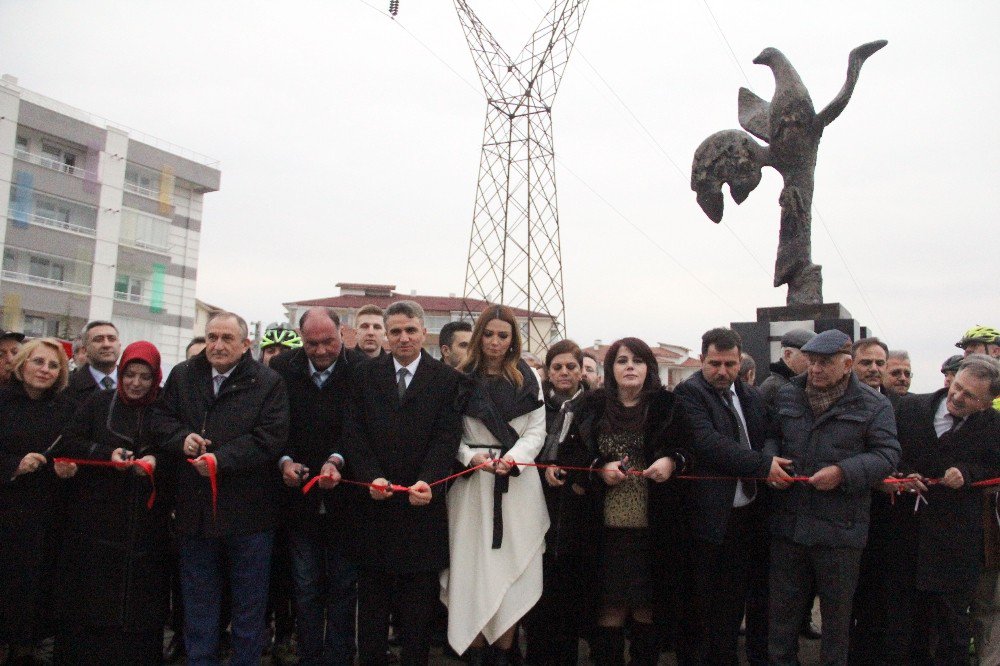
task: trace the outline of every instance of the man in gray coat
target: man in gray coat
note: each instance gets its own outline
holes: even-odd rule
[[[806,605],[810,603],[813,582],[820,598],[823,629],[821,656],[823,664],[846,664],[851,608],[861,554],[867,538],[871,489],[893,472],[901,454],[892,407],[886,397],[864,388],[852,371],[851,340],[844,332],[833,330],[820,333],[801,348],[810,361],[805,375],[796,377],[778,391],[774,405],[774,418],[764,451],[793,461],[795,476],[808,478],[801,482],[770,481],[771,486],[783,492],[774,493],[771,523],[770,619],[769,658],[773,665],[797,664],[799,624]]]

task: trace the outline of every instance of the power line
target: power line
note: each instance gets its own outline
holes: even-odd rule
[[[726,45],[733,60],[747,84],[748,88],[752,88],[752,85],[741,63],[715,15],[708,3],[708,0],[703,0],[705,8],[715,25],[718,31]]]

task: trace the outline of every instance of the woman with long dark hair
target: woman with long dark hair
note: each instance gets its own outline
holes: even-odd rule
[[[60,343],[52,337],[25,342],[13,361],[13,382],[0,391],[0,542],[0,644],[7,643],[9,663],[30,663],[34,641],[44,636],[43,625],[47,591],[50,587],[52,557],[55,549],[58,502],[58,480],[47,456],[72,412],[72,403],[60,393],[68,381],[68,360]]]
[[[581,588],[590,590],[596,628],[591,641],[592,656],[598,665],[623,664],[624,626],[629,623],[630,664],[653,666],[658,661],[658,638],[654,626],[654,611],[668,606],[682,565],[678,544],[684,538],[680,491],[672,477],[685,469],[689,459],[691,430],[679,399],[661,385],[656,359],[648,345],[636,338],[625,338],[610,345],[604,360],[605,388],[583,395],[576,410],[570,432],[558,451],[561,465],[592,468],[594,472],[570,472],[567,483],[579,483],[587,490],[589,518],[580,526],[589,526],[587,553],[592,556],[586,565],[591,581],[581,581]]]
[[[457,480],[448,492],[450,568],[442,574],[442,600],[449,606],[448,641],[458,654],[468,651],[470,664],[508,664],[518,622],[536,603],[542,591],[542,555],[549,521],[538,473],[523,472],[515,463],[533,461],[541,449],[545,438],[545,416],[541,388],[535,372],[521,359],[522,343],[515,316],[509,307],[491,305],[479,316],[470,341],[469,356],[461,368],[472,378],[473,389],[465,410],[463,434],[457,457],[461,464],[472,467],[483,465],[478,471]]]
[[[162,634],[167,608],[167,496],[149,424],[149,406],[156,400],[162,378],[159,352],[153,344],[141,340],[126,347],[119,361],[117,389],[95,393],[79,409],[65,432],[62,450],[69,457],[117,463],[120,467],[86,466],[76,467],[67,522],[67,544],[60,556],[60,629],[55,654],[57,664],[112,664],[155,665],[161,662]],[[159,492],[154,495],[154,478],[160,477]],[[150,465],[153,479],[142,468]],[[128,461],[141,461],[144,465],[128,465]]]

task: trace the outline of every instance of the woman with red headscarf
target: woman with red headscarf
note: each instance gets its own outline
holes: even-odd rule
[[[167,595],[166,559],[167,551],[167,492],[155,493],[154,479],[146,470],[161,478],[153,448],[154,442],[149,426],[149,406],[156,400],[162,378],[159,353],[152,343],[140,341],[127,346],[119,360],[117,389],[95,393],[78,411],[66,430],[59,454],[79,459],[112,462],[114,466],[78,465],[71,469],[74,500],[70,503],[65,544],[59,564],[60,628],[54,656],[57,664],[160,664]]]

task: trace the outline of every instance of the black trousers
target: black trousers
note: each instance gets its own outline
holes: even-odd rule
[[[763,512],[754,503],[743,507],[733,509],[728,520],[724,539],[721,545],[698,539],[694,544],[694,577],[696,588],[696,606],[703,664],[714,666],[735,666],[739,664],[738,653],[739,629],[748,601],[754,602],[747,611],[748,653],[753,632],[758,644],[766,644],[766,617],[763,612],[761,594],[761,577],[766,575],[768,559],[766,529]],[[755,594],[749,595],[752,587]]]
[[[404,666],[423,666],[428,663],[431,631],[440,587],[438,571],[432,571],[397,574],[362,568],[359,573],[358,584],[358,648],[361,666],[383,666],[387,663],[389,616],[392,611],[394,624],[400,636],[402,647],[401,661]]]

